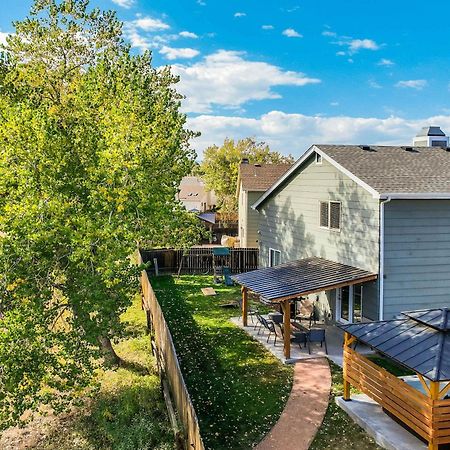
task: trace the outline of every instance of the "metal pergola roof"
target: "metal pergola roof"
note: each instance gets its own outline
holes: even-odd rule
[[[338,326],[356,338],[360,341],[399,363],[432,381],[450,381],[450,312],[445,308],[434,309],[405,312],[402,318],[393,320],[343,325]]]
[[[235,282],[261,296],[264,300],[273,302],[282,301],[305,295],[339,287],[370,281],[377,279],[377,274],[354,267],[317,257],[312,257],[304,259],[293,261],[273,267],[260,269],[253,271],[232,276]]]

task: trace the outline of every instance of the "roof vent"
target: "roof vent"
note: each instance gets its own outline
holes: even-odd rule
[[[376,151],[373,149],[368,145],[360,145],[360,147],[362,150],[369,151]]]
[[[254,166],[257,167],[261,167],[261,164],[259,163],[255,163]]]
[[[405,149],[403,150],[410,152],[420,152],[415,148],[410,146],[406,146],[402,148]]]
[[[242,158],[241,160],[241,164],[249,164],[249,159],[247,158]]]
[[[449,139],[439,126],[430,126],[426,127],[423,127],[413,140],[413,146],[418,147],[438,147],[447,148],[449,145]]]

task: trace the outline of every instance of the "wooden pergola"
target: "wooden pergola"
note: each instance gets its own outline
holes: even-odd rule
[[[252,291],[267,302],[280,304],[283,312],[284,330],[290,330],[291,300],[311,294],[346,286],[377,280],[377,274],[373,273],[351,266],[316,257],[311,257],[304,259],[290,262],[273,267],[260,269],[232,276],[234,281],[242,286],[242,319],[244,327],[248,325],[248,291]],[[290,332],[284,332],[284,354],[286,359],[290,358],[291,351]]]
[[[350,385],[369,396],[413,431],[427,441],[429,450],[438,450],[440,444],[450,444],[450,398],[445,398],[450,391],[450,312],[446,308],[405,312],[402,318],[394,320],[344,325],[340,327],[345,331],[344,350],[344,400],[350,400]],[[358,341],[364,343],[396,362],[416,373],[422,390],[418,389],[388,372],[357,352],[352,346]]]

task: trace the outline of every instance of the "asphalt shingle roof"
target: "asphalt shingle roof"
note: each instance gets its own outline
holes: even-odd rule
[[[381,194],[390,193],[450,193],[450,151],[440,147],[413,147],[391,146],[371,146],[365,150],[363,146],[351,145],[317,145],[318,148],[347,170]]]
[[[242,189],[248,191],[259,191],[263,192],[270,188],[287,170],[291,168],[291,164],[263,164],[259,165],[249,164],[240,164],[240,179],[242,182]]]

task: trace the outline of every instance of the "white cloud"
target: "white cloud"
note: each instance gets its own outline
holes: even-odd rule
[[[281,33],[285,36],[292,38],[294,37],[299,38],[304,37],[294,29],[292,28],[287,28]]]
[[[0,31],[0,45],[6,45],[7,43],[7,41],[6,40],[9,35],[9,33],[3,32]]]
[[[423,79],[418,79],[414,80],[404,80],[400,81],[395,85],[396,87],[405,88],[410,88],[418,90],[421,90],[428,85],[427,81]]]
[[[262,28],[264,30],[273,30],[274,28],[274,26],[272,25],[262,25],[261,29]]]
[[[368,39],[353,39],[346,44],[349,46],[349,51],[354,53],[362,49],[372,50],[374,51],[379,49],[380,47],[374,40]]]
[[[190,59],[195,57],[199,55],[200,53],[198,50],[190,48],[174,48],[166,46],[163,46],[159,51],[160,54],[164,55],[166,59],[170,60],[181,59]]]
[[[206,6],[206,2],[202,0],[197,0],[197,4],[199,4],[201,6]]]
[[[198,35],[192,32],[187,31],[183,31],[179,33],[179,37],[180,36],[184,38],[198,39]]]
[[[135,27],[147,32],[151,32],[165,30],[170,29],[170,26],[166,23],[159,19],[157,19],[147,16],[141,17],[129,23],[133,24]]]
[[[377,89],[381,89],[382,87],[379,83],[374,80],[369,80],[368,83],[371,88]]]
[[[393,61],[388,59],[382,58],[377,64],[377,65],[382,66],[391,66],[395,64]]]
[[[329,104],[332,106],[339,106],[339,102],[335,101],[334,101]]]
[[[394,116],[383,118],[368,118],[341,116],[325,117],[296,114],[289,114],[279,111],[272,111],[257,118],[251,118],[232,116],[201,115],[194,118],[188,118],[188,125],[191,129],[202,132],[201,137],[192,141],[192,146],[200,152],[210,145],[222,143],[225,137],[240,138],[251,136],[268,143],[271,147],[284,153],[292,153],[298,157],[313,144],[353,144],[406,145],[411,144],[413,138],[422,127],[431,124],[439,124],[444,131],[450,131],[450,116],[446,115],[410,120]]]
[[[131,8],[134,4],[135,3],[134,0],[112,0],[112,2],[119,6],[127,9]]]
[[[246,15],[246,13],[242,12],[236,12],[234,15],[234,17],[238,18],[241,17],[245,17]]]
[[[335,54],[338,56],[346,56],[346,52],[342,51],[339,51]]]
[[[173,65],[173,72],[181,77],[178,87],[181,93],[187,97],[183,105],[184,111],[201,113],[210,112],[214,105],[232,108],[237,108],[247,102],[253,100],[274,99],[282,97],[271,89],[276,86],[302,86],[319,83],[319,79],[307,77],[303,72],[285,71],[278,67],[265,62],[247,60],[243,52],[220,50],[215,53],[208,55],[201,61],[189,66],[177,64]]]
[[[327,30],[323,31],[322,34],[323,36],[332,37],[336,37],[337,35],[337,33]]]

